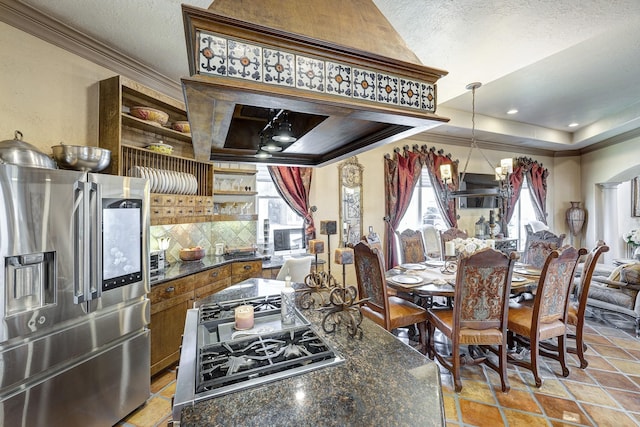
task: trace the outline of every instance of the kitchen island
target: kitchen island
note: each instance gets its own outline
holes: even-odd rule
[[[438,366],[416,350],[407,345],[366,318],[362,322],[363,338],[351,338],[343,326],[331,334],[323,333],[321,325],[323,314],[318,310],[311,309],[300,311],[311,323],[316,331],[345,359],[343,363],[201,401],[181,409],[180,426],[242,425],[246,426],[297,425],[347,426],[351,425],[440,426],[445,424]],[[250,279],[208,297],[203,304],[279,293],[283,282],[260,279]],[[179,372],[194,371],[193,366],[184,366],[182,358]],[[197,333],[185,329],[185,344],[189,341],[188,336]]]

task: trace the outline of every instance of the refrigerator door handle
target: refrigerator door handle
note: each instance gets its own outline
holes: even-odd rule
[[[88,182],[89,193],[88,208],[88,219],[87,224],[94,224],[90,227],[89,242],[89,256],[86,260],[86,267],[89,271],[90,280],[88,282],[88,291],[89,295],[88,299],[96,299],[101,297],[102,293],[102,217],[101,194],[100,188],[98,184],[94,182]]]
[[[74,270],[74,276],[73,280],[74,286],[74,303],[79,304],[83,303],[87,300],[86,295],[86,287],[88,272],[86,268],[86,262],[88,242],[86,238],[87,226],[86,206],[85,187],[87,183],[79,181],[74,182],[73,238]]]

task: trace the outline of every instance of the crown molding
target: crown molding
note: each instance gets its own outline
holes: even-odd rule
[[[16,0],[0,0],[0,20],[16,28],[96,64],[174,98],[182,100],[183,96],[181,84],[155,71],[150,67],[118,51],[95,39],[66,25],[55,19],[35,9]]]

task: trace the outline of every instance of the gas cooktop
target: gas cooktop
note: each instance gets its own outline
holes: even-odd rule
[[[280,296],[269,296],[207,304],[188,311],[184,334],[173,409],[173,420],[179,420],[181,408],[200,401],[304,373],[344,362],[331,346],[320,336],[301,313],[297,309],[295,323],[291,325],[283,325],[280,319]],[[234,307],[246,304],[253,305],[255,324],[251,330],[237,331],[234,327]]]

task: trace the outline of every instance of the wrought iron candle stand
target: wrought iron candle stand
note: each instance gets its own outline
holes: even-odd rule
[[[308,309],[317,305],[321,307],[329,304],[329,295],[332,289],[337,286],[336,280],[332,277],[330,273],[318,271],[318,255],[324,253],[324,241],[317,239],[309,240],[309,252],[315,255],[315,270],[305,277],[304,283],[305,287],[301,288],[296,291],[298,294],[298,302],[301,308]]]
[[[325,314],[322,322],[323,330],[328,333],[334,333],[339,325],[344,323],[350,336],[361,338],[363,333],[361,327],[362,315],[358,307],[368,299],[357,300],[357,289],[353,286],[346,286],[346,265],[354,263],[354,253],[352,248],[338,248],[335,253],[335,262],[342,265],[343,273],[343,283],[332,289],[329,295],[329,305],[320,309],[325,312]]]
[[[440,270],[443,274],[452,274],[456,272],[457,268],[457,257],[455,256],[445,256],[444,258],[444,262]]]

